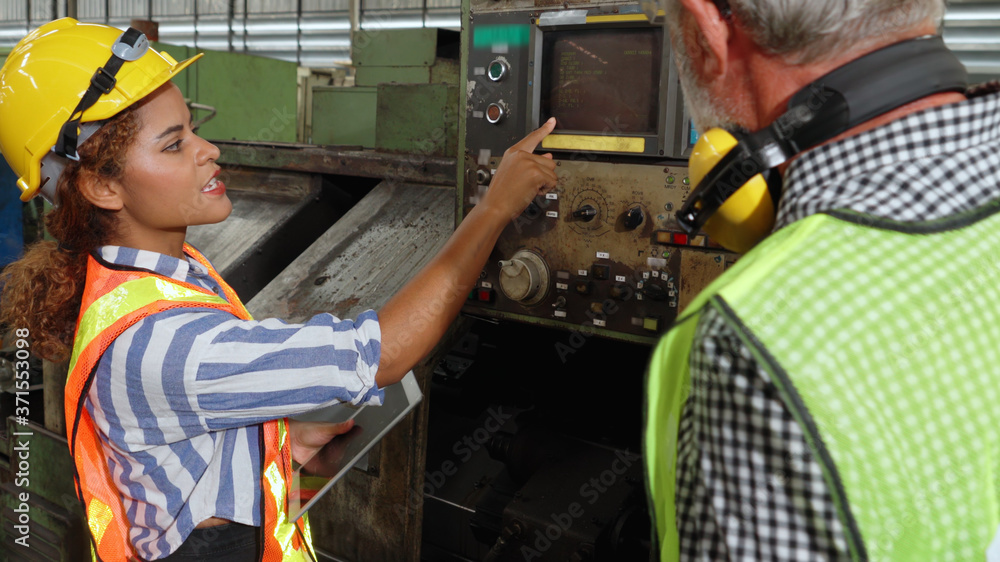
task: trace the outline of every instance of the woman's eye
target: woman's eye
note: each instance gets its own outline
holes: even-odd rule
[[[178,140],[165,148],[165,150],[173,151],[178,150],[180,146],[182,141]]]

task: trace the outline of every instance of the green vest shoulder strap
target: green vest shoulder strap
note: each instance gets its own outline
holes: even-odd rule
[[[703,310],[715,295],[748,271],[753,274],[769,256],[783,253],[782,247],[796,244],[801,237],[815,227],[815,222],[802,221],[769,237],[700,293],[688,306],[657,346],[651,359],[646,380],[645,426],[643,443],[651,517],[654,522],[654,544],[658,544],[663,562],[677,560],[679,547],[677,532],[675,504],[676,465],[678,428],[681,414],[690,392],[689,356],[692,342]]]

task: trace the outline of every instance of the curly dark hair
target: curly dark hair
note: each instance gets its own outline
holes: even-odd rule
[[[30,245],[21,259],[7,266],[0,275],[0,326],[9,329],[29,328],[34,352],[39,356],[56,362],[65,360],[71,352],[85,283],[88,255],[109,241],[115,232],[117,222],[116,213],[93,205],[78,189],[83,182],[104,179],[120,180],[124,173],[128,148],[133,142],[140,127],[135,105],[117,114],[79,147],[80,160],[67,166],[57,186],[60,205],[44,217],[47,231],[59,242],[43,241]]]

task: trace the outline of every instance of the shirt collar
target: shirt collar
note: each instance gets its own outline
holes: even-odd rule
[[[775,230],[815,213],[836,209],[847,209],[883,217],[884,206],[872,205],[873,195],[882,190],[881,197],[920,201],[921,192],[942,187],[929,177],[908,177],[907,181],[893,182],[891,186],[879,185],[879,178],[899,177],[914,169],[924,170],[938,166],[942,160],[961,158],[988,143],[1000,143],[1000,94],[994,91],[962,102],[935,107],[910,114],[880,127],[807,151],[794,160],[786,170]],[[975,200],[968,191],[956,191],[954,206],[960,207]],[[890,194],[884,194],[887,189],[895,190]]]
[[[192,257],[185,255],[186,259],[182,260],[171,256],[155,252],[120,246],[109,245],[98,248],[100,255],[105,261],[118,265],[141,268],[183,282],[187,281],[189,273],[193,274],[208,275],[206,268]]]

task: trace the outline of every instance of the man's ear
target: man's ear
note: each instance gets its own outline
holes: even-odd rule
[[[682,38],[686,45],[695,65],[704,80],[710,81],[726,73],[729,62],[729,43],[732,32],[730,19],[722,14],[713,0],[679,0],[684,9],[681,18],[690,18],[680,26],[684,33],[691,33],[691,36]]]
[[[78,186],[82,194],[86,199],[99,208],[113,211],[117,211],[121,210],[124,204],[123,196],[124,192],[123,186],[117,181],[97,177],[90,174],[81,174],[80,180]]]

